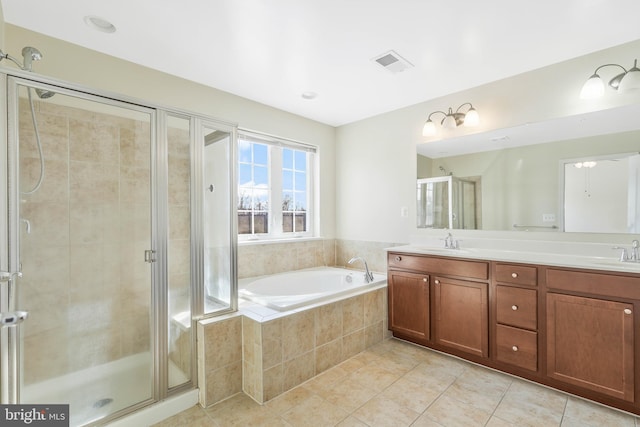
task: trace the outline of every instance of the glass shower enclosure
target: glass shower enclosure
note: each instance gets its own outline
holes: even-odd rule
[[[194,322],[206,312],[225,312],[235,309],[235,241],[232,233],[233,183],[234,126],[178,111],[172,111],[99,94],[61,83],[31,79],[29,73],[19,72],[14,75],[1,75],[7,102],[2,107],[8,131],[2,138],[0,160],[3,166],[0,235],[3,247],[0,256],[0,312],[3,320],[0,332],[0,403],[69,404],[71,426],[99,424],[197,386]],[[214,225],[218,258],[211,268],[201,255],[205,244],[201,231],[210,215],[203,215],[205,136],[215,131],[224,136],[219,146],[229,151],[216,162],[219,222]],[[204,310],[205,269],[220,297],[215,309]]]
[[[452,176],[444,176],[442,177],[426,178],[417,180],[417,228],[456,229],[478,229],[476,205],[476,182]]]

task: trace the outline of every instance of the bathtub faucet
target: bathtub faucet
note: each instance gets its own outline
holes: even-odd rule
[[[363,258],[359,257],[352,257],[348,262],[348,264],[351,264],[358,260],[361,260],[364,264],[365,269],[364,278],[365,282],[368,283],[372,282],[374,279],[373,274],[369,271],[367,263]]]

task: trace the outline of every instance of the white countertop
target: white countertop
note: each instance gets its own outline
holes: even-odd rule
[[[602,247],[595,248],[591,245],[581,244],[583,251],[566,245],[550,245],[546,248],[539,243],[536,248],[518,248],[500,249],[493,247],[462,247],[458,249],[450,249],[427,244],[413,244],[386,248],[390,252],[400,252],[461,258],[475,260],[484,260],[546,265],[553,266],[633,273],[640,274],[640,262],[621,262],[618,257],[621,250],[612,251],[612,245],[597,245]],[[602,252],[606,248],[611,255],[605,257],[596,254]],[[569,251],[564,253],[560,251]]]

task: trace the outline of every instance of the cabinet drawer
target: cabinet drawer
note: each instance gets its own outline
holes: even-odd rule
[[[507,286],[496,286],[496,314],[497,322],[503,324],[533,330],[537,330],[537,290],[518,288]]]
[[[505,363],[517,366],[532,371],[537,371],[537,333],[525,330],[502,325],[497,325],[496,338],[497,349],[496,354],[496,360]]]
[[[388,255],[388,266],[391,268],[396,268],[421,272],[427,272],[431,274],[439,274],[470,279],[488,280],[489,263],[482,261],[471,261],[449,258],[426,256],[409,255],[401,253],[394,253],[390,252]]]
[[[521,285],[536,286],[537,284],[537,267],[510,264],[496,263],[495,268],[495,273],[496,281],[504,283],[517,284]]]
[[[548,268],[546,275],[547,287],[561,290],[582,292],[609,297],[615,297],[629,299],[640,299],[640,275],[625,275],[619,274],[597,273],[579,270],[571,270]]]

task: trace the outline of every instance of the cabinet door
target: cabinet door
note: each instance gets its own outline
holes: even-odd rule
[[[429,275],[388,270],[388,280],[389,330],[424,343],[430,339],[430,318]]]
[[[567,295],[548,293],[547,298],[547,373],[549,377],[622,399],[629,401],[634,401],[633,305],[629,304]]]
[[[435,340],[439,344],[482,357],[488,357],[488,284],[436,277],[434,282],[435,288],[435,310],[436,314],[435,327]]]

